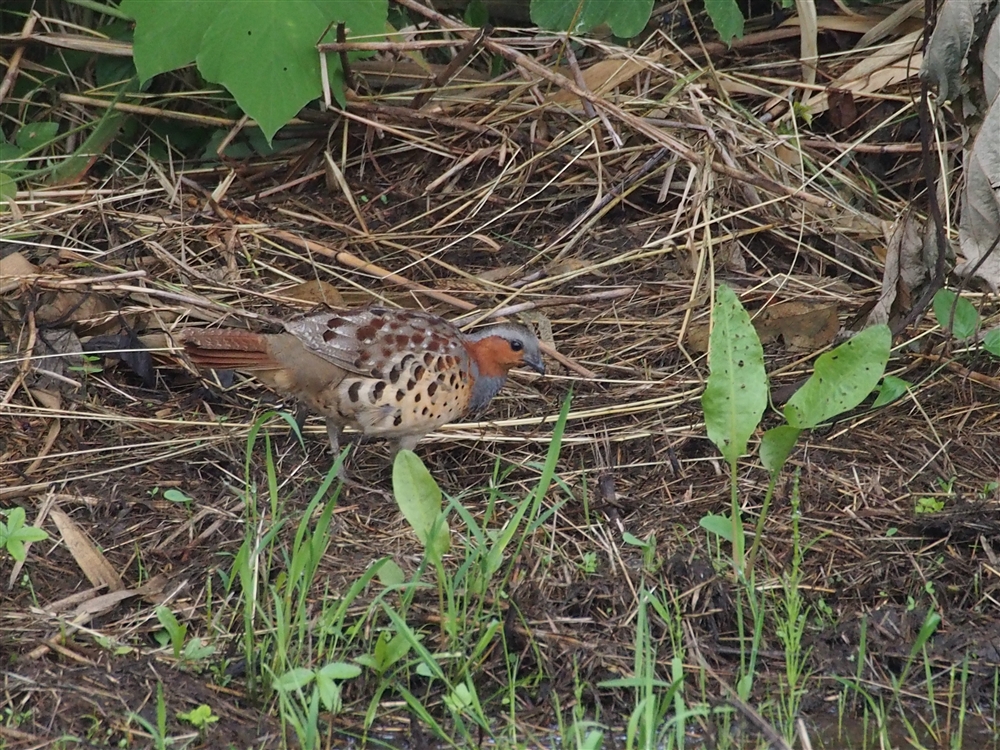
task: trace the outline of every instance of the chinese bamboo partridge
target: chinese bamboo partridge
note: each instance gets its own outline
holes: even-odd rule
[[[464,333],[444,319],[424,312],[371,306],[357,309],[335,309],[285,322],[286,333],[263,334],[237,329],[183,329],[178,335],[190,360],[200,367],[241,370],[250,373],[274,391],[293,397],[325,417],[334,454],[338,454],[343,429],[350,426],[365,435],[395,439],[397,449],[412,449],[425,434],[468,413],[483,409],[503,387],[510,369],[525,365],[540,373],[545,373],[536,336],[522,325],[499,324]]]

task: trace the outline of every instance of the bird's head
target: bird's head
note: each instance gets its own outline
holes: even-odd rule
[[[474,331],[466,336],[467,347],[477,370],[470,400],[470,411],[475,412],[483,409],[502,388],[511,369],[526,366],[541,374],[545,372],[537,337],[528,328],[514,324],[499,324]]]
[[[466,336],[471,351],[479,368],[480,376],[497,377],[505,377],[511,368],[527,367],[541,374],[546,373],[538,340],[534,333],[526,327],[515,324],[498,324],[474,331]]]

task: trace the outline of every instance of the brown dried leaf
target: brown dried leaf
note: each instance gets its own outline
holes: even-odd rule
[[[314,279],[288,288],[282,291],[281,296],[313,304],[322,304],[332,307],[344,307],[344,300],[339,290],[328,282]]]
[[[41,303],[35,313],[36,320],[41,326],[56,327],[64,327],[86,321],[92,324],[80,328],[80,333],[84,335],[105,333],[109,323],[104,318],[116,309],[112,301],[108,298],[97,294],[74,291],[52,291],[41,296]],[[117,327],[119,322],[112,320],[111,325]]]
[[[839,330],[838,306],[831,304],[819,304],[802,301],[789,301],[768,306],[753,321],[762,343],[768,343],[775,340],[780,336],[788,348],[803,351],[813,351],[823,348],[834,341]]]
[[[927,269],[923,257],[923,227],[912,211],[907,211],[893,226],[885,256],[885,266],[880,297],[868,318],[869,325],[884,323],[888,322],[893,305],[898,294],[908,298],[909,294],[927,275]]]
[[[58,508],[52,507],[50,513],[67,547],[84,574],[94,587],[106,585],[110,591],[120,591],[125,588],[117,572],[80,527],[68,515]]]
[[[0,259],[0,293],[4,293],[15,288],[20,284],[20,280],[14,278],[34,275],[39,273],[39,268],[29,261],[19,252],[14,251]]]

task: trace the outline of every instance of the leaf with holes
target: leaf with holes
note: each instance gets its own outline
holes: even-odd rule
[[[891,332],[886,325],[878,325],[867,329],[817,359],[813,375],[806,382],[789,400],[784,411],[788,423],[799,429],[811,429],[837,415],[856,407],[871,393],[883,376],[891,349]]]
[[[754,327],[735,293],[726,286],[719,286],[713,314],[713,327],[709,340],[709,364],[710,374],[701,400],[709,439],[715,444],[730,465],[746,452],[748,439],[756,428],[766,407],[768,382],[764,367],[763,350]]]

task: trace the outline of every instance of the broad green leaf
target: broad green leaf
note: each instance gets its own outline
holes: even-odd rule
[[[7,200],[13,200],[17,195],[17,183],[12,176],[4,172],[0,172],[0,213],[11,209],[7,204]]]
[[[172,634],[181,630],[182,627],[173,612],[167,606],[158,606],[155,611],[158,620],[161,624],[163,628]]]
[[[319,673],[328,679],[337,680],[346,680],[355,678],[361,674],[361,669],[357,665],[343,662],[333,662],[326,665],[320,669]]]
[[[891,348],[891,334],[887,326],[879,325],[868,328],[817,359],[814,373],[787,403],[784,412],[789,425],[801,429],[810,429],[837,415],[856,407],[870,394],[883,376]]]
[[[324,27],[334,19],[324,14],[320,4],[311,2],[289,3],[257,0],[253,2],[226,3],[214,23],[205,30],[202,46],[196,58],[199,70],[207,80],[225,85],[244,112],[252,115],[268,138],[291,119],[309,102],[321,95],[320,62],[314,46]],[[247,46],[248,41],[253,45],[252,54]]]
[[[180,2],[167,0],[123,0],[120,9],[136,22],[133,44],[133,58],[142,84],[158,74],[186,66],[194,61],[201,47],[204,36],[228,3],[197,0]]]
[[[762,437],[759,452],[762,463],[772,477],[779,474],[801,431],[790,425],[782,425],[766,431]]]
[[[722,41],[728,45],[733,38],[742,38],[744,29],[744,17],[739,5],[733,0],[705,0],[705,9]]]
[[[5,546],[8,553],[16,562],[23,562],[26,558],[26,550],[24,544],[19,538],[9,537],[5,541]]]
[[[23,526],[26,518],[26,512],[24,508],[20,506],[15,506],[5,513],[7,520],[7,525],[8,533],[13,534]]]
[[[352,39],[362,36],[384,37],[388,0],[184,0],[124,0],[122,9],[136,20],[134,51],[135,64],[142,80],[196,61],[201,73],[207,80],[225,85],[242,109],[259,124],[268,140],[309,102],[322,95],[319,56],[314,45],[338,22],[344,22]],[[339,55],[327,55],[329,71],[338,100],[344,103]],[[362,52],[348,55],[353,59],[372,55]]]
[[[653,5],[651,0],[554,0],[531,0],[530,13],[532,22],[543,28],[577,34],[586,32],[605,22],[617,37],[630,38],[640,33],[645,27],[649,19]]]
[[[334,681],[324,676],[320,673],[316,673],[316,684],[317,690],[320,700],[327,711],[335,711],[339,706],[340,701],[339,698],[340,692],[339,685]]]
[[[723,516],[715,514],[710,514],[701,518],[698,525],[710,533],[719,537],[731,543],[733,542],[733,525],[729,516]]]
[[[873,408],[879,408],[893,402],[905,394],[910,387],[910,383],[903,379],[893,376],[886,375],[878,388],[878,394],[873,404]]]
[[[995,329],[986,334],[983,340],[983,348],[987,351],[995,356],[1000,357],[1000,329]]]
[[[975,308],[970,301],[962,297],[958,297],[956,304],[956,293],[949,289],[942,288],[935,294],[932,305],[935,317],[939,325],[951,331],[954,337],[959,340],[964,340],[975,334],[979,324],[979,315]],[[954,305],[954,321],[951,320],[951,313]]]
[[[488,10],[483,0],[470,0],[465,10],[463,18],[466,25],[473,27],[484,27],[489,21],[489,15]]]
[[[383,586],[389,587],[400,586],[405,582],[405,575],[401,567],[394,561],[390,559],[386,559],[380,567],[378,571],[378,577]]]
[[[163,491],[163,498],[168,501],[180,504],[189,504],[193,502],[192,498],[188,496],[180,490],[173,488]]]
[[[34,122],[26,124],[19,129],[15,139],[17,146],[26,151],[33,151],[40,148],[53,141],[58,134],[59,124],[55,122]]]
[[[623,541],[627,544],[638,547],[645,548],[648,546],[648,543],[630,533],[626,531],[623,534]]]
[[[393,467],[393,492],[399,508],[426,549],[430,548],[430,543],[438,541],[437,536],[440,532],[435,529],[438,520],[442,515],[442,492],[420,459],[413,451],[401,450],[396,455]],[[447,526],[442,523],[446,534]]]
[[[313,670],[303,667],[298,667],[290,670],[274,680],[273,685],[275,689],[283,692],[287,692],[301,689],[313,681],[315,674]]]
[[[21,542],[27,543],[45,540],[48,536],[47,532],[40,528],[32,526],[24,526],[13,536]]]
[[[713,312],[713,326],[709,343],[709,364],[710,374],[701,400],[708,436],[731,465],[747,451],[747,441],[757,426],[767,404],[767,377],[764,369],[763,350],[756,332],[735,293],[726,286],[719,286],[717,293],[717,299]]]
[[[450,549],[450,541],[451,543],[450,531],[444,513],[441,513],[432,527],[425,544],[425,551],[428,558],[433,564],[439,564]]]

